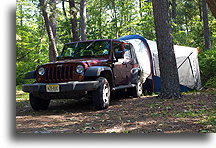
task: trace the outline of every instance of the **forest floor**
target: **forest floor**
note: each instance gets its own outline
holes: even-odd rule
[[[28,94],[18,90],[16,92],[16,133],[186,133],[201,133],[216,132],[216,113],[215,109],[216,99],[215,89],[210,89],[197,92],[184,93],[181,99],[159,99],[156,95],[150,96],[143,96],[139,98],[133,98],[124,96],[124,92],[115,96],[121,96],[111,101],[111,106],[107,109],[98,111],[93,108],[90,100],[84,99],[78,101],[74,100],[52,100],[48,110],[44,111],[34,111],[31,107],[28,98]]]

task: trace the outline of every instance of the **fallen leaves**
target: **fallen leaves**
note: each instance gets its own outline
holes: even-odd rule
[[[180,99],[159,99],[156,97],[148,97],[120,99],[113,100],[112,104],[108,109],[104,110],[96,111],[90,106],[89,101],[64,101],[60,104],[59,101],[54,101],[51,106],[47,111],[35,112],[32,110],[27,100],[18,99],[17,106],[16,127],[18,133],[156,133],[170,133],[193,132],[215,132],[215,95],[209,93],[207,98],[206,94],[200,93],[190,94],[186,94]]]

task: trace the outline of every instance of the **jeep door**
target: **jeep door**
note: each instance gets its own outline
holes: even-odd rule
[[[118,86],[119,85],[125,85],[129,84],[130,80],[130,70],[132,69],[132,65],[130,63],[131,60],[127,58],[126,60],[126,57],[129,57],[125,55],[129,53],[124,51],[125,47],[124,48],[124,43],[118,42],[113,42],[113,49],[115,58],[117,59],[115,63],[114,62],[113,71],[115,80],[115,84]],[[129,51],[130,53],[130,50]]]
[[[125,42],[123,48],[124,51],[123,55],[124,59],[123,64],[125,68],[126,80],[125,80],[127,84],[129,84],[131,79],[131,69],[133,68],[134,64],[134,59],[132,57],[131,48],[130,44],[126,43]]]

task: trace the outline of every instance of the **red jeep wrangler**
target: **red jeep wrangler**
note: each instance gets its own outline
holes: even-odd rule
[[[30,93],[30,104],[34,110],[46,110],[48,107],[51,99],[78,99],[88,94],[92,95],[93,104],[96,109],[106,109],[110,103],[110,96],[111,92],[122,89],[127,89],[135,97],[139,97],[142,93],[142,88],[141,71],[137,63],[136,57],[134,53],[134,49],[132,45],[126,41],[106,39],[107,40],[100,40],[82,41],[65,44],[61,55],[58,57],[56,62],[41,65],[34,71],[28,72],[25,77],[27,79],[36,79],[35,84],[24,84],[22,87],[23,91]]]

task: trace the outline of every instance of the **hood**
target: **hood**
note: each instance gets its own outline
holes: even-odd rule
[[[60,60],[58,61],[45,64],[42,65],[48,65],[63,64],[77,64],[86,63],[88,66],[101,65],[101,63],[105,63],[110,59],[102,58],[96,58],[98,59],[92,58],[84,58],[80,59],[70,59]]]

